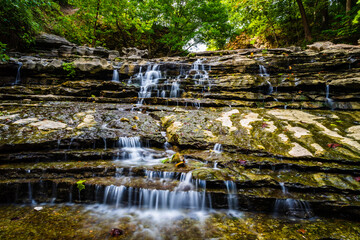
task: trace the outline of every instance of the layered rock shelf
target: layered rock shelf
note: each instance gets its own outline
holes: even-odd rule
[[[348,221],[359,221],[360,212],[360,50],[356,48],[304,50],[295,48],[273,49],[251,49],[192,53],[185,57],[147,59],[143,56],[120,56],[119,52],[75,46],[60,39],[50,43],[41,38],[38,42],[44,46],[33,53],[11,53],[11,61],[0,66],[0,202],[28,204],[50,203],[103,204],[154,209],[232,210],[302,219],[331,217]],[[84,180],[85,189],[79,190],[79,180]]]

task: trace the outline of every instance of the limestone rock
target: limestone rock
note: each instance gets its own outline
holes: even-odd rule
[[[19,118],[20,115],[18,114],[14,114],[10,115],[0,116],[0,120],[7,120],[5,119],[13,120],[17,118]]]
[[[82,58],[75,60],[74,63],[75,68],[79,69],[81,71],[85,72],[89,72],[89,71],[94,73],[103,70],[109,70],[111,69],[111,65],[104,59],[98,59],[86,60]]]
[[[98,123],[95,121],[95,117],[92,115],[86,115],[82,123],[79,124],[76,128],[80,129],[85,128],[89,128],[93,127]]]
[[[136,48],[124,48],[122,51],[122,52],[124,55],[124,56],[129,58],[136,59],[146,58],[148,55],[148,50],[140,50]]]
[[[66,128],[67,126],[66,124],[59,122],[57,122],[49,120],[44,120],[39,122],[31,123],[30,126],[35,127],[36,127],[41,130],[58,130]]]
[[[57,48],[63,45],[72,46],[70,45],[74,45],[64,38],[56,35],[45,33],[43,33],[36,37],[35,42],[36,47],[42,49],[48,49]]]
[[[336,45],[335,44],[329,41],[326,41],[322,42],[316,42],[310,45],[308,45],[306,46],[312,50],[316,51],[320,51],[328,49],[332,46]]]
[[[28,118],[24,119],[21,119],[14,122],[13,124],[18,125],[25,125],[31,123],[40,121],[37,119],[39,118]]]
[[[102,58],[108,58],[109,56],[109,51],[106,49],[102,47],[96,47],[93,52],[94,55],[97,56],[98,56]]]
[[[289,153],[291,156],[296,157],[312,157],[313,155],[306,149],[299,144],[297,143],[293,143],[294,146]]]

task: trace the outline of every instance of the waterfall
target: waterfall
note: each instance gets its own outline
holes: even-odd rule
[[[172,84],[171,88],[170,97],[171,98],[176,98],[180,97],[180,83],[179,85],[178,81],[174,81]]]
[[[28,196],[29,200],[31,203],[32,204],[36,204],[36,202],[33,198],[32,184],[29,182],[28,183]]]
[[[16,85],[20,84],[21,80],[21,78],[20,74],[21,68],[23,64],[20,62],[16,63],[18,64],[18,66],[16,78],[14,84],[15,85]]]
[[[206,72],[204,64],[202,64],[202,60],[201,59],[197,59],[192,65],[192,67],[189,73],[190,73],[194,72],[193,79],[196,80],[195,83],[200,85],[204,85],[205,81],[207,81],[209,80],[209,76],[207,70]]]
[[[148,65],[147,71],[143,75],[141,72],[141,67],[137,77],[140,82],[140,90],[138,95],[139,99],[138,104],[142,105],[145,98],[150,98],[151,96],[151,92],[152,90],[157,88],[158,80],[162,77],[159,69],[159,65],[157,64],[153,64],[155,65]]]
[[[238,207],[237,191],[236,184],[232,181],[225,181],[225,184],[227,189],[228,195],[227,197],[229,210],[236,210]]]
[[[267,70],[264,65],[261,65],[260,63],[259,68],[259,75],[262,77],[264,77],[268,86],[268,88],[266,94],[267,95],[271,95],[273,92],[273,87],[270,81],[269,80],[270,76],[267,71]]]
[[[223,148],[221,144],[217,143],[214,145],[213,151],[217,154],[219,154],[223,152]]]
[[[146,142],[145,147],[140,141],[140,137],[120,137],[118,141],[119,152],[117,154],[114,160],[117,161],[121,161],[121,165],[155,165],[160,163],[160,162],[168,157],[170,153],[166,153],[157,151],[149,148],[150,144]]]
[[[298,200],[290,198],[285,198],[287,199],[276,199],[275,203],[274,210],[275,215],[283,214],[289,216],[303,218],[308,218],[312,216],[312,211],[310,206],[308,202],[300,200]],[[283,196],[285,196],[289,195],[289,193],[284,183],[280,182],[279,184],[281,188]]]
[[[207,208],[211,208],[211,204],[206,195],[206,181],[197,180],[194,187],[191,172],[190,173],[182,174],[180,184],[172,191],[167,190],[147,189],[142,188],[136,189],[130,187],[110,185],[105,188],[103,202],[105,204],[115,205],[116,208],[125,207],[131,208],[134,207],[156,210],[163,209],[170,210],[181,209],[204,210]],[[203,192],[195,191],[199,188],[203,188]]]
[[[123,150],[122,155],[122,159],[120,160],[128,160],[137,161],[141,159],[143,150],[142,151],[140,139],[139,137],[120,137],[118,142],[119,144],[119,148],[121,148]]]
[[[325,102],[331,109],[332,111],[334,108],[334,103],[332,99],[330,98],[329,97],[329,85],[326,84],[326,88],[325,92],[326,90]]]
[[[119,74],[117,69],[114,69],[113,72],[112,81],[117,82],[119,82]]]
[[[175,172],[171,172],[155,171],[147,170],[146,169],[145,174],[147,178],[148,179],[152,179],[150,180],[157,179],[163,179],[170,180],[177,179],[178,174]]]

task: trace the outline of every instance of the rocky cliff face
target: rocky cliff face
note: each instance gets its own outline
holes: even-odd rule
[[[155,159],[172,158],[170,148],[185,158],[186,167],[180,168],[173,163],[163,163],[158,160],[151,164],[139,165],[132,169],[138,177],[145,177],[147,171],[174,172],[192,172],[193,179],[207,180],[208,191],[214,196],[213,204],[218,208],[227,207],[224,181],[232,181],[237,187],[236,194],[239,204],[236,208],[272,212],[282,198],[309,203],[316,215],[331,215],[356,219],[359,215],[360,171],[359,167],[360,155],[360,48],[331,47],[326,49],[251,49],[194,53],[184,57],[145,59],[140,56],[120,57],[117,53],[101,49],[93,49],[66,44],[54,49],[43,49],[37,53],[25,54],[13,53],[11,62],[0,66],[0,113],[0,138],[2,183],[3,193],[0,197],[0,202],[13,201],[11,185],[4,185],[11,178],[11,184],[23,184],[38,177],[42,170],[48,180],[64,182],[66,188],[75,182],[71,177],[86,176],[89,184],[106,186],[110,184],[104,177],[115,176],[116,172],[123,165],[110,161],[125,152],[119,139],[139,137],[141,143],[154,148]],[[299,217],[309,217],[309,212],[304,210],[293,213],[283,209],[284,214],[293,214]],[[148,183],[140,182],[127,183],[126,187],[143,188]],[[73,160],[92,161],[91,165],[69,164]],[[19,70],[20,80],[14,84]],[[173,189],[174,185],[170,185],[164,189]],[[60,178],[64,176],[70,177],[65,181]],[[33,162],[49,162],[40,165]],[[287,208],[284,201],[282,208]]]

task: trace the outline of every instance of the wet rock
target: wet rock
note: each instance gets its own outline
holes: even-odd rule
[[[183,162],[184,158],[180,153],[175,153],[172,157],[169,162],[172,163],[178,163]]]
[[[31,123],[40,121],[37,119],[39,118],[29,118],[25,119],[21,119],[14,122],[12,123],[15,125],[25,125]]]
[[[18,114],[14,114],[10,115],[0,116],[0,120],[15,120],[15,119],[20,117],[20,115]]]
[[[115,237],[123,235],[123,230],[117,228],[113,228],[112,230],[111,228],[110,235],[113,237]]]
[[[312,157],[313,155],[306,149],[297,143],[293,143],[294,146],[289,153],[291,156],[296,157]]]
[[[86,115],[84,119],[83,118],[83,122],[79,124],[76,128],[80,129],[85,128],[89,128],[93,127],[98,123],[95,121],[95,117],[92,115]]]
[[[129,122],[131,121],[127,118],[121,118],[120,121],[123,122]]]
[[[64,123],[58,122],[48,120],[44,120],[44,121],[37,122],[29,124],[29,126],[36,127],[40,130],[57,130],[66,128],[68,126]]]

